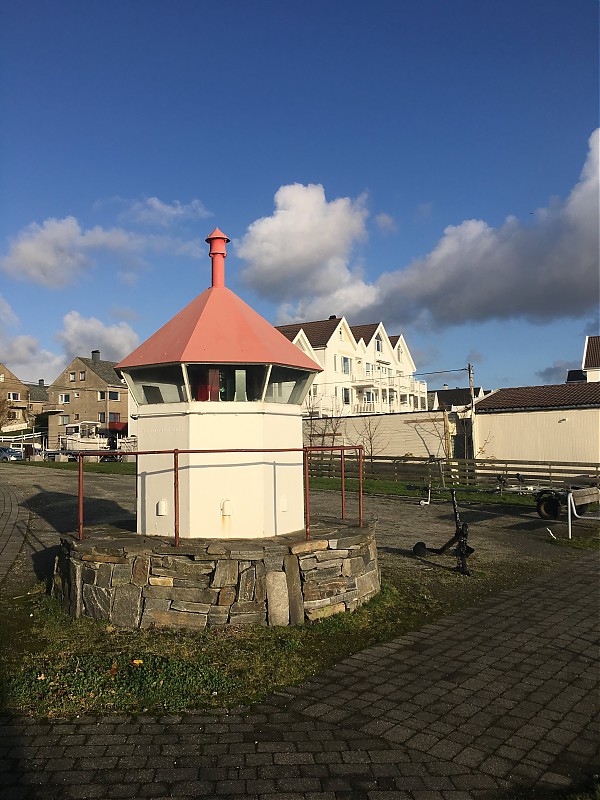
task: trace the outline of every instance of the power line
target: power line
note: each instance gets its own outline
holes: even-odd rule
[[[454,369],[442,370],[430,372],[420,372],[422,373],[415,372],[414,375],[434,375],[450,373],[461,372],[468,372],[470,368],[466,367],[467,368]]]

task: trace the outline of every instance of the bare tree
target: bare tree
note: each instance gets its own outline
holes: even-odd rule
[[[9,400],[5,399],[0,399],[0,432],[2,431],[8,422],[12,417],[11,417],[13,405]]]
[[[363,446],[365,456],[372,462],[374,456],[382,452],[388,445],[391,437],[381,429],[382,417],[373,415],[366,415],[355,420],[353,424],[355,435],[352,439],[352,443]]]
[[[449,420],[447,411],[444,410],[441,418],[432,413],[418,419],[404,421],[404,424],[411,426],[423,444],[429,456],[439,457],[440,453],[447,459],[452,457],[452,449]],[[432,438],[434,442],[438,445],[434,454],[430,446]]]
[[[304,423],[304,440],[307,446],[320,447],[328,447],[342,444],[342,427],[343,423],[337,399],[333,398],[331,409],[331,415],[324,415],[319,416],[314,403],[313,397],[306,404],[309,414]],[[335,474],[335,455],[333,451],[316,455],[321,466],[321,471]]]

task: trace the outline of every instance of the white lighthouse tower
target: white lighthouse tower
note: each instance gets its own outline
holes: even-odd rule
[[[212,285],[118,364],[139,407],[137,448],[142,451],[230,450],[239,452],[179,453],[178,462],[179,535],[183,538],[265,538],[304,529],[302,433],[301,404],[320,367],[224,285],[224,262],[228,239],[218,228],[207,238],[212,262]],[[139,534],[172,536],[175,524],[173,454],[138,456],[137,529]]]

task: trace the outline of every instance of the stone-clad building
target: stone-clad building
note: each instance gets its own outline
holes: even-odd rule
[[[76,357],[48,388],[48,448],[69,447],[68,439],[82,437],[99,439],[98,446],[116,438],[127,435],[128,430],[129,396],[128,390],[120,375],[115,369],[116,362],[101,360],[100,350],[93,350],[90,358]]]

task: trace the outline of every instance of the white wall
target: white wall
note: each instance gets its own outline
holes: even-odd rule
[[[303,452],[281,453],[251,453],[183,454],[179,456],[180,537],[254,538],[274,536],[304,529],[303,478]],[[138,424],[139,450],[277,448],[302,448],[300,406],[260,403],[194,403],[141,406]],[[172,536],[174,531],[173,455],[150,455],[138,457],[138,534]],[[157,503],[164,499],[165,515],[157,514]]]
[[[442,411],[435,412],[363,415],[351,417],[341,417],[334,421],[321,419],[305,420],[303,425],[305,445],[309,443],[311,429],[313,433],[313,445],[321,444],[321,431],[326,432],[324,445],[363,444],[367,453],[372,441],[373,447],[373,455],[390,456],[403,456],[409,454],[416,457],[444,457],[444,442],[445,430],[444,415]],[[451,437],[457,433],[452,418],[448,422],[448,432]]]
[[[600,462],[600,409],[579,409],[563,411],[558,410],[479,414],[475,414],[475,430],[477,447],[480,451],[480,458],[492,458],[514,460],[581,462]]]

